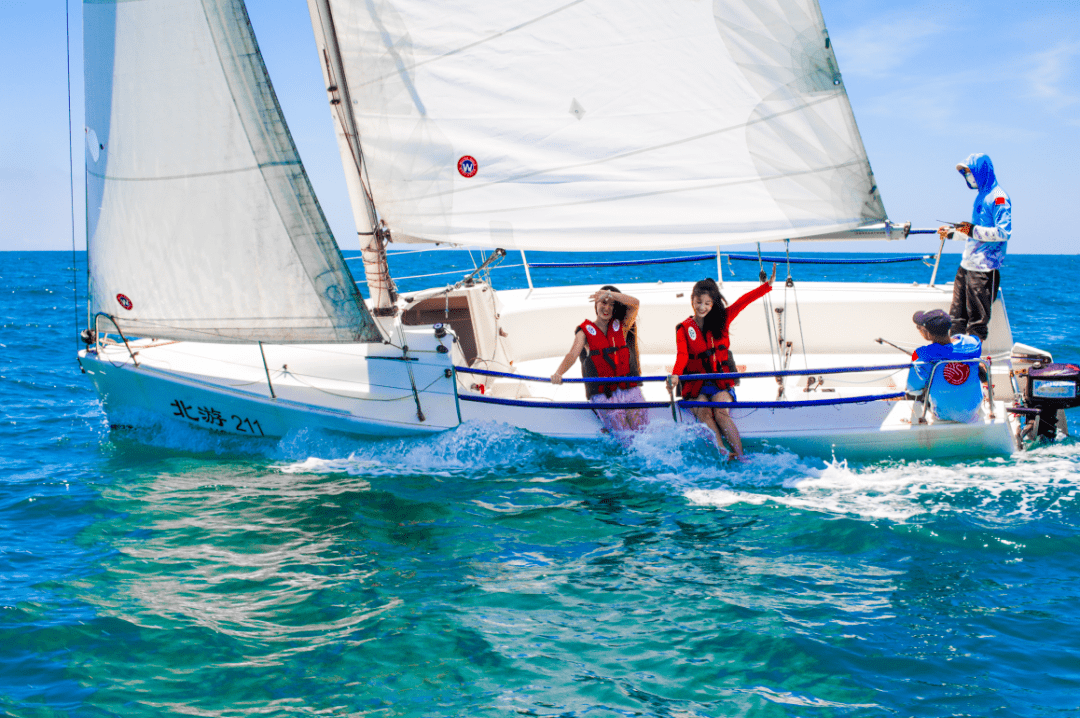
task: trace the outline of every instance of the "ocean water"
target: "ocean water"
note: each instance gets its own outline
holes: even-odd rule
[[[477,424],[425,439],[366,441],[300,432],[280,442],[258,444],[170,425],[142,432],[112,431],[74,357],[84,313],[74,305],[73,282],[85,291],[85,256],[61,253],[4,253],[0,272],[0,668],[0,714],[18,716],[665,716],[1080,716],[1080,444],[1070,439],[1005,459],[849,465],[774,451],[730,467],[694,431],[650,431],[625,448],[610,441],[571,445],[495,424]],[[1059,360],[1080,360],[1076,257],[1010,256],[1003,282],[1016,339],[1051,350]],[[716,268],[707,264],[622,270],[535,270],[537,284],[694,278]],[[929,270],[919,265],[795,268],[796,279],[926,280]],[[393,256],[398,277],[472,265],[467,253]],[[520,267],[492,272],[498,287],[524,283]],[[734,264],[735,278],[750,279],[757,266]],[[955,272],[955,254],[942,263],[943,279]],[[403,280],[407,292],[438,279]]]

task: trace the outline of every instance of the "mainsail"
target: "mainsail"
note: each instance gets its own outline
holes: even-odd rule
[[[202,341],[325,342],[381,341],[381,336],[358,291],[314,195],[278,105],[241,0],[86,0],[84,10],[87,140],[87,225],[93,311],[112,315],[122,330],[133,335]]]
[[[427,0],[323,0],[332,18],[316,16],[316,3],[310,2],[316,29],[333,27],[345,70],[351,117],[363,149],[366,190],[396,239],[511,248],[559,250],[658,249],[832,235],[870,224],[889,227],[816,0],[698,0],[666,3],[649,0],[463,0],[448,5]],[[358,160],[354,154],[345,157],[347,168]]]

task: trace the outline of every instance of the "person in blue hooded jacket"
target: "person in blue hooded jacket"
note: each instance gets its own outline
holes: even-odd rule
[[[960,267],[955,278],[952,304],[950,310],[952,321],[951,334],[969,334],[985,341],[987,337],[992,305],[1000,283],[1000,268],[1003,264],[1007,242],[1011,235],[1011,200],[997,182],[992,162],[986,154],[974,153],[956,167],[970,188],[978,192],[974,202],[971,222],[961,222],[954,227],[941,227],[938,231],[940,237],[960,239],[966,242]]]
[[[912,356],[913,364],[907,376],[906,392],[920,395],[929,384],[929,404],[935,418],[940,421],[972,422],[978,419],[983,397],[978,365],[982,350],[981,340],[972,335],[949,335],[952,318],[941,309],[915,312],[913,319],[920,334],[931,343],[915,350]]]

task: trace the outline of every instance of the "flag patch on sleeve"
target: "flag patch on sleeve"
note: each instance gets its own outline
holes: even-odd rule
[[[1001,205],[1005,204],[1006,201],[1004,197],[996,197],[994,203],[996,205]]]

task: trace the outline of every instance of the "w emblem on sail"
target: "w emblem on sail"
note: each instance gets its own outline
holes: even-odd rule
[[[964,383],[968,378],[970,374],[970,369],[967,364],[956,362],[950,362],[945,365],[943,369],[943,376],[948,383],[954,386],[958,386]]]
[[[478,168],[478,163],[474,157],[466,155],[460,158],[457,165],[459,173],[466,178],[470,178],[477,174]]]

